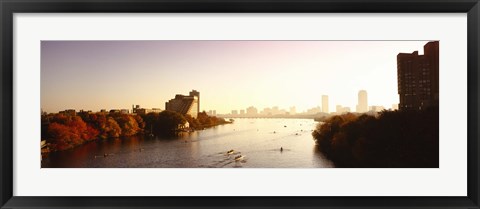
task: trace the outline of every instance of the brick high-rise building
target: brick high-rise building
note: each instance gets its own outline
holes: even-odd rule
[[[397,56],[397,67],[398,93],[400,98],[399,109],[402,110],[421,110],[431,106],[438,106],[439,102],[439,43],[437,40],[432,42],[428,42],[424,47],[424,55],[419,55],[417,50],[412,53],[399,53]]]

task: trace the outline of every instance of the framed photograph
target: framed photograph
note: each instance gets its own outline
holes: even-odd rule
[[[456,1],[320,1],[162,1],[15,1],[1,0],[1,110],[1,125],[0,208],[139,208],[277,208],[372,208],[479,208],[478,154],[479,10],[478,0]]]

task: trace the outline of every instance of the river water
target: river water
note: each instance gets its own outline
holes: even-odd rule
[[[180,136],[169,138],[150,137],[137,136],[117,139],[113,139],[91,142],[66,151],[51,153],[43,157],[42,168],[123,168],[127,167],[144,168],[265,168],[310,168],[333,167],[332,163],[323,156],[316,148],[311,133],[318,123],[310,119],[267,119],[235,119],[234,123],[228,124],[190,133],[184,133]],[[234,160],[237,155],[245,156],[240,160]],[[226,154],[231,149],[235,150],[233,154]]]

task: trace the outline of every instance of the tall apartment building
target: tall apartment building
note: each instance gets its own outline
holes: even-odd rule
[[[439,106],[439,41],[432,41],[424,45],[424,55],[419,55],[417,50],[412,53],[399,53],[397,56],[397,69],[398,91],[400,100],[399,107],[400,110],[421,110],[431,106]]]

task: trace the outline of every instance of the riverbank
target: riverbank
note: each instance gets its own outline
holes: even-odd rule
[[[42,115],[42,128],[41,135],[43,144],[41,149],[42,153],[47,153],[71,149],[88,142],[92,141],[141,135],[173,135],[186,130],[191,131],[200,130],[217,126],[232,123],[221,118],[209,116],[204,112],[199,113],[197,118],[194,118],[189,115],[183,115],[170,111],[164,111],[160,113],[151,113],[143,115],[138,115],[118,113],[88,113],[84,112],[74,115],[70,115],[62,113]]]
[[[439,164],[439,115],[438,108],[433,108],[423,111],[386,111],[382,112],[377,116],[346,114],[327,118],[324,123],[318,125],[316,129],[312,134],[320,151],[329,159],[333,161],[336,167],[392,168],[438,168]]]

